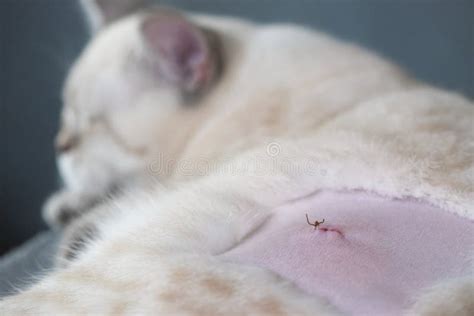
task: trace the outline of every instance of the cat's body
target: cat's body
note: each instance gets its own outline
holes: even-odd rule
[[[254,147],[266,145],[279,138],[289,138],[316,133],[323,122],[372,98],[413,87],[415,83],[402,74],[399,69],[360,48],[336,41],[326,36],[292,25],[257,26],[245,21],[196,15],[189,17],[201,27],[218,33],[219,42],[215,48],[224,65],[214,84],[199,95],[184,100],[178,88],[162,82],[158,76],[147,73],[143,68],[146,61],[140,60],[146,49],[138,31],[139,17],[133,17],[120,22],[97,36],[74,67],[66,84],[63,126],[58,136],[59,146],[68,147],[58,158],[67,191],[88,197],[78,200],[96,202],[96,195],[102,195],[121,182],[121,178],[147,174],[155,177],[163,183],[206,174],[221,162]],[[76,204],[73,196],[47,206],[46,215],[49,222],[61,222],[61,212],[75,209],[67,203]],[[75,106],[81,117],[74,117]],[[119,52],[110,60],[110,52]],[[91,206],[76,208],[81,211]],[[94,141],[98,144],[87,144]]]
[[[470,102],[457,95],[436,90],[411,80],[396,67],[363,49],[339,42],[321,34],[291,25],[260,26],[240,20],[194,15],[185,17],[172,11],[149,9],[116,22],[99,32],[73,68],[66,84],[63,126],[58,136],[59,164],[66,186],[47,203],[44,216],[52,223],[65,223],[76,217],[69,234],[71,242],[84,241],[82,231],[90,232],[94,239],[76,253],[67,249],[62,253],[66,259],[79,258],[29,290],[0,303],[1,313],[198,314],[333,314],[338,309],[321,298],[311,296],[264,269],[228,262],[216,256],[235,246],[266,221],[276,207],[321,189],[348,189],[372,191],[385,196],[421,198],[432,204],[471,219],[472,181],[469,176],[473,158],[465,153],[472,149],[471,125],[473,113]],[[463,279],[448,292],[436,291],[444,299],[456,291],[455,304],[468,312],[472,283]],[[449,311],[453,303],[429,300],[419,302],[418,310],[428,313],[432,308]],[[133,192],[104,203],[103,197],[116,190]],[[152,188],[138,189],[152,177],[157,183]]]

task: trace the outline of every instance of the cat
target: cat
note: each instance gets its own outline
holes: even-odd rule
[[[320,189],[349,189],[374,191],[383,196],[420,198],[465,217],[472,217],[472,180],[467,176],[474,163],[467,153],[472,147],[471,120],[473,116],[472,103],[461,96],[432,88],[413,79],[397,67],[378,56],[354,45],[344,43],[315,31],[288,24],[260,25],[239,19],[183,13],[169,8],[146,6],[139,0],[83,1],[95,35],[71,69],[65,84],[61,127],[56,139],[59,169],[65,186],[45,204],[44,217],[53,226],[65,226],[65,236],[58,260],[62,266],[30,289],[0,302],[0,314],[121,314],[310,314],[333,315],[341,312],[327,299],[309,294],[267,269],[223,260],[218,255],[232,248],[265,223],[276,207]],[[447,289],[443,287],[418,299],[411,312],[429,315],[438,311],[467,311],[473,308],[468,295],[473,291],[472,281],[463,279]],[[432,161],[444,167],[434,169]]]
[[[162,9],[155,18],[151,17],[142,26],[141,34],[130,36],[127,41],[122,38],[127,31],[104,27],[118,17],[143,6],[143,1],[121,1],[111,4],[107,1],[84,2],[93,30],[101,30],[73,67],[66,81],[63,97],[64,101],[61,128],[56,139],[58,167],[65,186],[45,203],[43,217],[53,227],[66,226],[117,193],[150,182],[149,178],[156,178],[164,186],[203,174],[203,170],[181,171],[180,166],[188,163],[199,169],[198,163],[215,166],[232,155],[273,139],[311,132],[318,122],[345,110],[359,100],[404,88],[414,84],[398,68],[352,45],[344,50],[335,47],[343,45],[321,34],[315,40],[310,31],[290,26],[279,26],[261,30],[255,37],[262,37],[263,44],[256,38],[248,50],[244,45],[253,35],[255,27],[252,23],[228,19],[221,21],[204,17],[195,17],[201,25],[195,26],[173,11]],[[316,105],[308,88],[313,81],[332,76],[335,71],[349,77],[369,64],[371,73],[359,83],[353,83],[359,78],[349,78],[345,84],[358,91],[346,100],[328,101],[336,104],[324,112]],[[272,52],[286,44],[272,41],[287,41],[293,36],[292,42],[306,43],[307,53],[292,52],[292,43],[278,55]],[[334,65],[319,65],[328,62],[323,55],[341,52]],[[321,70],[308,73],[303,71],[309,62]],[[278,70],[277,82],[269,81],[266,73],[275,73],[277,64]],[[262,73],[260,78],[255,75],[254,63],[258,63]],[[103,12],[103,31],[99,25],[100,12]],[[251,120],[247,117],[250,112],[256,112]],[[250,86],[246,76],[254,77]],[[298,115],[296,111],[304,111],[306,115]],[[128,28],[126,21],[119,27]],[[389,78],[383,81],[378,80],[381,76]],[[238,92],[230,94],[229,87]],[[169,25],[161,25],[166,18]],[[225,125],[227,135],[221,133]],[[135,24],[130,17],[128,24]],[[164,28],[176,28],[165,32]],[[349,55],[360,56],[349,59]],[[329,102],[323,99],[315,102]],[[101,72],[94,71],[100,66]]]

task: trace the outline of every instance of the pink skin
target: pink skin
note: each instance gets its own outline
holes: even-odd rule
[[[447,279],[465,276],[472,273],[470,266],[474,246],[473,222],[447,212],[423,202],[412,199],[395,200],[364,192],[337,192],[323,191],[277,208],[269,221],[240,244],[222,255],[230,260],[253,264],[267,268],[292,281],[306,292],[326,298],[344,312],[355,315],[398,315],[411,304],[420,290]],[[311,222],[326,220],[316,229],[307,223],[305,213]]]

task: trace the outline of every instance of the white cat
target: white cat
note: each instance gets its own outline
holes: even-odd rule
[[[225,254],[242,243],[276,216],[277,208],[321,191],[361,190],[378,194],[391,203],[393,198],[414,198],[469,219],[474,219],[472,191],[473,150],[472,121],[474,113],[471,102],[458,95],[437,90],[412,80],[392,64],[358,47],[340,42],[324,35],[293,25],[258,25],[236,19],[179,13],[171,9],[142,7],[142,1],[97,1],[86,2],[96,34],[70,72],[65,87],[61,129],[57,137],[58,163],[65,186],[49,200],[45,207],[45,219],[54,225],[71,223],[61,256],[66,259],[75,259],[28,290],[0,302],[0,314],[225,314],[336,314],[346,311],[329,296],[309,293],[268,269],[226,259]],[[412,313],[430,314],[464,312],[467,316],[474,307],[470,297],[474,287],[468,277],[430,291],[413,306]],[[109,201],[103,199],[117,191],[128,191]],[[326,230],[346,232],[329,226]],[[348,261],[345,268],[349,271],[353,268]]]

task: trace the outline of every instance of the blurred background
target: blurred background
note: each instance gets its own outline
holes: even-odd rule
[[[61,106],[60,93],[63,79],[68,69],[87,41],[87,28],[76,0],[0,0],[0,136],[1,143],[0,164],[0,255],[29,238],[46,227],[41,218],[40,211],[42,202],[58,185],[52,142],[58,126],[59,111]],[[261,22],[293,22],[317,28],[343,39],[361,44],[396,62],[419,78],[436,85],[474,97],[474,24],[474,1],[470,0],[333,0],[176,0],[158,2],[189,10],[238,16]]]

